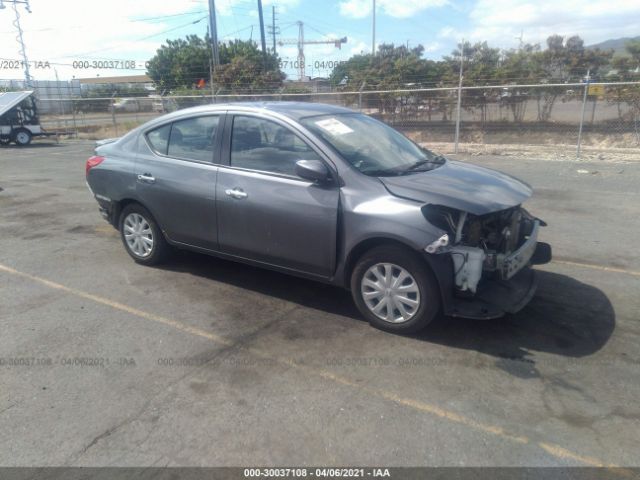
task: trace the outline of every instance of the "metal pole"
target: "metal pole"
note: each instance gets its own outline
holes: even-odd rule
[[[587,98],[590,79],[590,68],[587,72],[586,83],[584,89],[582,109],[578,135],[577,150],[577,159],[579,159],[581,152],[581,144],[583,127]]]
[[[461,105],[462,86],[463,74],[464,46],[464,38],[461,43],[460,56],[460,62],[459,83],[458,88],[457,111],[456,119],[455,140],[455,147],[454,151],[457,155],[459,148],[459,137],[460,127]]]
[[[262,0],[258,0],[258,8],[260,27],[261,39],[261,43],[263,58],[263,63],[266,70],[266,62],[267,58],[266,45],[265,30],[263,16]]]
[[[78,137],[78,130],[76,118],[75,107],[75,102],[72,96],[71,101],[71,105],[72,115],[74,130],[74,135],[77,140]]]
[[[114,102],[114,98],[116,94],[116,92],[114,92],[111,97],[112,104],[111,105],[112,117],[112,121],[114,128],[116,138],[118,135],[118,131],[115,113],[115,107],[113,106]]]
[[[20,2],[13,0],[13,7],[15,14],[15,19],[13,23],[18,32],[18,36],[17,39],[20,45],[20,53],[22,57],[23,66],[24,70],[25,82],[26,89],[32,89],[32,79],[29,68],[29,63],[28,58],[26,53],[26,49],[23,36],[23,31],[20,22],[20,16],[17,5],[19,3],[23,3],[28,13],[31,13],[29,2],[28,0]]]
[[[213,68],[214,73],[216,68],[220,63],[218,46],[217,27],[215,8],[215,0],[209,0],[209,27],[211,34],[211,45]]]
[[[276,55],[276,7],[272,5],[272,32],[273,50],[273,54]]]
[[[212,103],[215,103],[214,100],[215,91],[214,86],[214,81],[213,58],[213,53],[212,51],[212,55],[209,59],[209,66],[210,82],[210,86],[212,99]],[[207,27],[207,37],[211,37],[209,24]],[[163,113],[165,113],[164,110],[164,99],[162,99],[163,103]],[[162,98],[162,95],[164,91],[160,94]]]
[[[66,110],[64,106],[64,101],[61,90],[60,85],[57,69],[54,68],[55,75],[56,81],[56,85],[58,94],[58,98],[60,107],[60,113],[62,114],[64,122],[65,129],[65,133],[66,133],[68,126],[67,128]]]
[[[298,43],[298,69],[299,81],[304,81],[304,77],[306,76],[305,71],[305,66],[304,43],[304,24],[301,20],[297,22],[299,28]]]
[[[372,55],[375,56],[376,50],[376,0],[372,0]]]

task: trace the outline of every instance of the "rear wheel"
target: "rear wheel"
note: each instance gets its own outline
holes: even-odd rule
[[[411,333],[419,331],[428,325],[438,313],[440,304],[438,288],[435,280],[424,260],[420,256],[405,248],[390,245],[377,247],[364,254],[354,268],[351,279],[351,292],[357,307],[373,326],[384,330],[401,333]]]
[[[154,265],[163,261],[168,253],[169,247],[159,227],[147,209],[138,204],[130,204],[124,208],[120,216],[119,227],[120,232],[123,243],[127,252],[136,262],[146,265]]]
[[[17,146],[26,146],[30,144],[32,139],[32,135],[30,131],[26,129],[22,128],[17,130],[13,133],[13,140]]]

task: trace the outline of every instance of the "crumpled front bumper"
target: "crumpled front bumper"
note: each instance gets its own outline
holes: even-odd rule
[[[508,313],[516,313],[526,306],[534,296],[537,289],[536,271],[527,266],[508,280],[483,279],[479,284],[475,296],[471,298],[462,298],[454,297],[449,315],[456,317],[460,317],[476,319],[489,319],[501,317]]]
[[[499,255],[497,259],[497,269],[502,279],[508,280],[514,276],[528,265],[536,250],[538,245],[537,240],[540,228],[540,222],[535,220],[531,233],[526,241],[515,251],[508,255]]]
[[[459,297],[453,296],[448,314],[452,316],[480,319],[498,318],[508,313],[517,313],[529,303],[535,294],[537,287],[536,272],[532,269],[531,265],[548,263],[551,259],[552,254],[550,245],[542,242],[534,242],[533,246],[527,244],[523,245],[522,251],[515,252],[511,259],[518,262],[525,261],[527,265],[518,264],[519,268],[512,275],[507,277],[503,274],[491,275],[482,278],[478,284],[476,294],[472,297]]]

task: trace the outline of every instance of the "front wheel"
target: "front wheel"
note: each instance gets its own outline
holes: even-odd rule
[[[16,145],[21,146],[26,146],[30,144],[32,139],[32,135],[30,131],[26,129],[22,128],[15,131],[13,135],[13,139]]]
[[[363,255],[354,269],[351,278],[351,292],[356,305],[365,318],[374,326],[383,330],[400,333],[414,333],[424,328],[436,317],[440,306],[439,293],[435,278],[422,258],[410,250],[397,246],[380,246],[373,249]]]
[[[148,210],[140,205],[136,204],[130,204],[123,209],[120,217],[119,228],[122,240],[128,254],[138,263],[145,265],[154,265],[162,262],[168,253],[169,247],[159,227]]]

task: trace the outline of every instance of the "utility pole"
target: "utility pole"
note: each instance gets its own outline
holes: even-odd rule
[[[298,65],[299,81],[304,81],[305,77],[305,63],[306,61],[304,53],[304,24],[302,21],[298,21],[299,32],[298,39]]]
[[[215,72],[220,63],[219,54],[217,31],[217,27],[215,7],[215,0],[209,0],[209,27],[211,34],[211,39],[210,37],[211,45],[213,72]]]
[[[213,65],[213,61],[212,56],[209,60],[210,85],[212,100],[215,104],[215,91],[214,82]],[[210,30],[209,26],[207,26],[207,36],[211,37]],[[163,101],[163,111],[164,109],[164,99]]]
[[[522,51],[524,43],[523,40],[523,29],[521,29],[521,31],[520,36],[516,37],[515,38],[519,40],[519,51]]]
[[[258,0],[258,7],[260,27],[261,39],[261,43],[263,58],[263,62],[265,69],[266,67],[267,53],[266,49],[266,45],[265,30],[263,16],[262,0]]]
[[[298,72],[299,81],[304,81],[305,75],[305,60],[304,45],[332,44],[337,48],[341,49],[342,44],[346,44],[348,40],[347,37],[318,40],[305,40],[304,33],[304,23],[298,20],[297,24],[299,29],[298,38],[296,39],[281,39],[278,43],[280,46],[285,45],[297,45],[298,51],[298,55],[296,67]]]
[[[26,52],[26,47],[24,41],[22,28],[20,22],[20,16],[17,4],[24,4],[27,12],[31,13],[29,2],[29,0],[3,0],[12,2],[13,9],[15,14],[15,19],[13,24],[19,34],[16,38],[20,45],[19,53],[22,58],[22,62],[24,70],[25,84],[25,88],[29,89],[33,88],[33,80],[30,73],[28,58]],[[3,1],[0,0],[0,9],[6,8]]]
[[[276,55],[276,24],[276,7],[272,5],[272,23],[271,30],[273,46],[273,54]]]
[[[459,147],[460,119],[461,113],[462,79],[463,81],[463,72],[464,50],[464,38],[461,43],[460,54],[460,62],[459,83],[458,88],[457,111],[456,119],[455,138],[455,147],[454,151],[457,155]]]
[[[272,21],[271,25],[267,25],[267,34],[272,36],[272,52],[275,56],[277,52],[276,49],[277,39],[277,35],[280,35],[280,28],[276,26],[276,7],[272,5]]]
[[[372,0],[372,55],[375,56],[376,52],[376,0]]]

